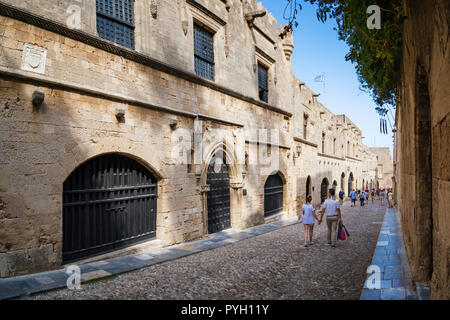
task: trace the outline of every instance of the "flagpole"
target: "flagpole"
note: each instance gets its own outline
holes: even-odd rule
[[[325,73],[323,73],[322,77],[323,75],[323,93],[325,97]]]

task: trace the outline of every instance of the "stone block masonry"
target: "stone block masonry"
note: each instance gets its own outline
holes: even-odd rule
[[[270,221],[295,216],[309,191],[315,205],[320,205],[322,184],[339,189],[360,188],[370,181],[375,183],[376,155],[362,144],[360,130],[344,115],[334,115],[319,102],[312,91],[292,74],[291,61],[282,48],[287,45],[279,36],[280,29],[271,14],[256,18],[250,25],[243,14],[263,9],[256,1],[234,2],[228,11],[223,1],[161,1],[156,18],[148,14],[147,1],[135,0],[135,51],[100,38],[95,29],[95,8],[83,7],[81,30],[72,30],[65,25],[65,6],[71,1],[63,1],[51,5],[62,7],[34,6],[31,1],[21,2],[20,7],[14,2],[0,0],[0,277],[8,277],[60,268],[69,242],[75,246],[95,248],[93,237],[65,238],[72,230],[63,212],[69,205],[69,195],[79,192],[78,202],[94,208],[93,200],[111,204],[102,206],[104,217],[148,213],[155,218],[154,235],[165,246],[208,237],[208,224],[213,222],[211,201],[216,195],[207,179],[219,167],[209,165],[215,154],[223,153],[228,173],[220,178],[226,186],[220,208],[225,206],[231,228],[243,229]],[[98,181],[87,175],[76,180],[83,190],[69,190],[66,182],[85,165],[93,165],[100,156],[107,161],[111,155],[122,155],[156,180],[156,188],[150,209],[137,210],[132,201],[123,206],[126,197],[117,190],[127,175],[123,173],[99,173]],[[214,33],[215,81],[203,79],[194,73],[193,23],[202,25]],[[79,212],[81,226],[92,228],[105,237],[114,230],[123,242],[130,240],[123,233],[134,231],[116,222],[110,229],[87,213],[86,209]],[[270,192],[264,186],[270,174],[278,174],[282,183],[277,194],[279,206],[275,216],[265,216],[265,200]],[[268,104],[259,100],[258,75],[253,68],[259,62],[268,68]],[[251,157],[260,154],[275,154],[272,169]],[[145,189],[139,181],[133,181],[135,193],[126,194],[139,203]],[[41,91],[45,96],[43,104],[32,105],[34,91]],[[44,67],[44,74],[22,69],[24,61],[31,67]],[[266,139],[261,130],[272,130],[279,140]],[[117,198],[101,198],[101,185]],[[201,136],[201,150],[197,148],[195,135]],[[24,48],[38,48],[24,56]],[[90,192],[93,197],[88,201],[82,195]]]

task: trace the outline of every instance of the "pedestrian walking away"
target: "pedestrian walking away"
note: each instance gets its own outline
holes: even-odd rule
[[[328,194],[328,199],[324,203],[321,211],[321,215],[319,220],[319,224],[321,224],[324,215],[326,215],[327,228],[328,228],[327,238],[328,244],[330,244],[332,248],[336,247],[337,234],[337,230],[338,222],[342,220],[341,212],[339,203],[334,199],[335,193],[335,189],[329,189]]]
[[[315,220],[319,221],[314,208],[311,203],[312,199],[313,198],[309,195],[308,194],[306,201],[306,205],[305,203],[302,207],[302,215],[299,215],[299,220],[301,220],[304,226],[304,247],[306,247],[313,244],[312,237],[313,239],[313,232]]]
[[[342,205],[343,204],[343,200],[345,195],[345,192],[341,189],[339,193],[340,204]]]
[[[356,202],[357,194],[355,191],[355,190],[354,188],[350,194],[351,199],[352,201],[352,205],[351,205],[352,207],[356,206]]]
[[[364,206],[364,204],[366,199],[366,195],[364,191],[362,191],[359,196],[360,204],[360,206]]]

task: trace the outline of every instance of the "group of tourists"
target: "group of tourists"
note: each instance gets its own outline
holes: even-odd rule
[[[326,216],[326,221],[328,230],[327,237],[328,244],[333,248],[336,248],[337,232],[337,228],[340,223],[342,223],[342,218],[340,206],[343,202],[345,195],[344,191],[341,189],[339,193],[339,202],[335,198],[335,189],[328,189],[328,198],[325,200],[318,215],[315,209],[311,203],[313,198],[309,194],[306,199],[306,204],[303,205],[298,217],[302,222],[304,226],[304,248],[313,245],[313,233],[315,221],[320,225],[322,222],[324,216]],[[393,194],[391,188],[383,189],[374,189],[370,190],[367,188],[364,190],[352,190],[349,195],[352,207],[356,206],[356,200],[359,200],[361,208],[368,203],[370,197],[372,205],[377,196],[379,199],[382,207],[385,199],[386,199],[389,208],[393,208]]]

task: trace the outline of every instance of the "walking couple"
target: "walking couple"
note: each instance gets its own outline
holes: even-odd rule
[[[306,247],[313,244],[312,239],[313,236],[314,222],[315,219],[320,225],[322,221],[324,215],[326,215],[326,221],[328,229],[327,237],[328,243],[332,248],[336,248],[337,233],[336,235],[337,230],[338,222],[342,220],[339,202],[335,200],[335,189],[329,189],[328,194],[328,199],[326,199],[322,207],[320,214],[320,218],[316,215],[316,211],[311,203],[312,197],[308,194],[306,201],[307,203],[303,205],[302,210],[302,214],[299,215],[299,220],[301,220],[304,225],[304,247]]]

